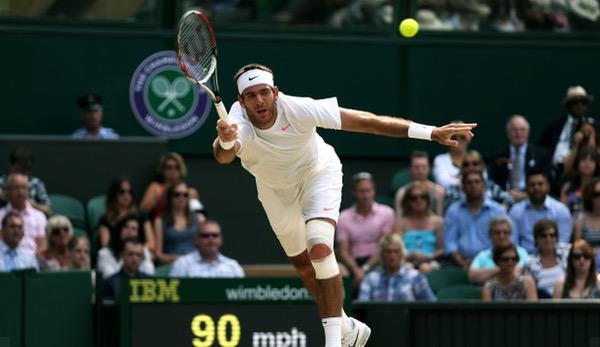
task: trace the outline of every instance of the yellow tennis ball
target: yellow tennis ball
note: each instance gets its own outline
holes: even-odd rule
[[[407,18],[402,21],[399,26],[399,30],[402,36],[409,38],[415,36],[417,33],[419,29],[419,25],[417,21],[411,18]]]

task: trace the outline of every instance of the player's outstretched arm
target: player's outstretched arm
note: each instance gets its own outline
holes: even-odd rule
[[[393,137],[408,137],[432,140],[448,146],[454,146],[459,145],[457,141],[452,139],[452,135],[464,135],[470,138],[474,135],[471,130],[477,126],[477,123],[454,124],[449,124],[439,127],[427,126],[416,123],[412,121],[400,118],[385,116],[381,116],[368,112],[343,108],[340,108],[342,130],[356,132],[361,132]]]
[[[213,153],[216,160],[221,164],[230,164],[235,158],[236,154],[240,147],[240,144],[237,140],[237,132],[238,126],[234,123],[228,123],[220,119],[218,119],[216,128],[218,136],[213,143]]]

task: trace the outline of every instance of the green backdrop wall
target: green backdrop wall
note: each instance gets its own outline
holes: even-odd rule
[[[600,56],[600,36],[556,34],[492,35],[465,33],[424,33],[411,40],[388,36],[342,36],[330,34],[253,32],[217,27],[220,54],[219,67],[224,100],[229,105],[236,100],[232,76],[240,66],[249,62],[265,63],[274,69],[278,86],[289,94],[319,97],[338,96],[341,105],[371,110],[378,113],[406,116],[422,122],[440,124],[457,118],[480,123],[474,146],[487,153],[504,143],[503,126],[508,116],[519,112],[532,120],[532,136],[536,139],[544,122],[563,113],[559,103],[568,85],[582,84],[593,94],[600,94],[600,81],[595,73]],[[105,95],[105,123],[123,135],[148,135],[133,117],[129,106],[128,89],[132,73],[141,61],[154,52],[173,49],[173,31],[150,29],[125,30],[121,28],[85,29],[70,27],[13,26],[0,27],[0,42],[5,53],[0,56],[4,82],[0,86],[0,92],[4,97],[1,133],[69,134],[81,124],[74,100],[83,93],[93,91]],[[343,156],[406,156],[410,149],[423,145],[412,141],[388,139],[365,135],[323,132]],[[197,133],[185,139],[171,142],[171,147],[185,153],[208,154],[214,131],[212,122],[207,122]],[[428,144],[425,148],[435,153],[444,150],[438,146]],[[592,104],[591,114],[598,108]]]

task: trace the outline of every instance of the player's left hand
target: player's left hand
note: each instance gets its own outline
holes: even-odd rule
[[[472,129],[476,127],[478,123],[462,123],[456,124],[452,123],[440,127],[436,127],[433,131],[431,135],[432,140],[437,142],[443,145],[455,147],[460,143],[452,137],[459,134],[460,135],[465,136],[470,139],[474,136]]]

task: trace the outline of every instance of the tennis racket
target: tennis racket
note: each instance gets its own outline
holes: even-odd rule
[[[191,81],[197,85],[209,95],[213,101],[219,117],[224,121],[228,122],[227,112],[219,93],[217,70],[217,55],[216,38],[213,30],[206,16],[200,11],[191,10],[185,13],[181,18],[178,25],[176,52],[180,68],[186,77]],[[207,84],[210,79],[211,89]]]

